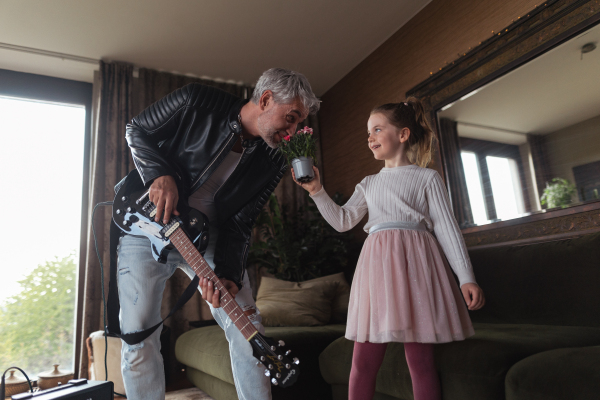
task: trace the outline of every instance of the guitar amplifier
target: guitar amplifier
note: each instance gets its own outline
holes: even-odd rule
[[[75,380],[70,380],[67,384],[53,388],[33,393],[23,393],[12,396],[12,400],[114,400],[114,387],[113,382],[107,381],[89,381],[85,379],[77,379]]]

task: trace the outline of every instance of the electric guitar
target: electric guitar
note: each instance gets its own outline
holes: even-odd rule
[[[277,342],[260,334],[248,317],[220,281],[201,254],[208,246],[208,219],[203,213],[187,206],[182,200],[178,206],[179,216],[172,215],[169,223],[155,222],[156,207],[149,199],[149,190],[145,188],[137,170],[132,170],[119,186],[113,205],[113,220],[120,229],[129,234],[146,236],[150,241],[153,258],[165,264],[169,250],[176,248],[199,277],[205,277],[213,282],[215,289],[219,290],[221,306],[247,340],[252,346],[254,357],[258,358],[257,365],[261,363],[265,366],[265,375],[270,378],[273,385],[284,387],[290,386],[296,381],[299,374],[298,358],[289,359],[290,350],[284,352],[285,343],[281,340]]]

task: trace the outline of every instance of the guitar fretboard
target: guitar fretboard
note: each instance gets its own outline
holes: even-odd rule
[[[224,286],[194,245],[180,227],[170,237],[171,242],[175,246],[186,261],[200,278],[205,277],[213,282],[215,289],[219,290],[220,296],[220,304],[227,314],[244,336],[248,340],[256,334],[257,329],[232,296]]]

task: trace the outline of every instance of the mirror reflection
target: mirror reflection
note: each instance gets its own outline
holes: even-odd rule
[[[454,210],[462,228],[521,217],[548,209],[558,209],[600,200],[600,48],[600,24],[456,101],[438,110],[440,145]]]

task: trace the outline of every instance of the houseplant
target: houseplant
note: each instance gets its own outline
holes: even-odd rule
[[[311,181],[314,177],[313,166],[315,162],[315,156],[316,140],[313,134],[313,129],[306,126],[302,129],[297,131],[296,135],[289,135],[284,137],[279,147],[280,151],[286,156],[288,163],[292,166],[296,180],[303,183]]]
[[[562,178],[554,178],[550,183],[546,182],[546,186],[540,200],[542,205],[546,205],[550,208],[560,207],[565,208],[572,202],[572,198],[576,191],[576,186],[567,180]]]
[[[305,207],[294,213],[287,213],[280,206],[276,196],[272,194],[268,202],[259,215],[255,225],[259,232],[259,238],[251,246],[249,254],[249,262],[264,267],[278,279],[299,282],[344,271],[348,263],[349,246],[352,236],[349,232],[341,233],[334,230],[320,215],[315,205],[311,202]],[[341,196],[337,194],[332,197],[337,203],[341,203]]]

